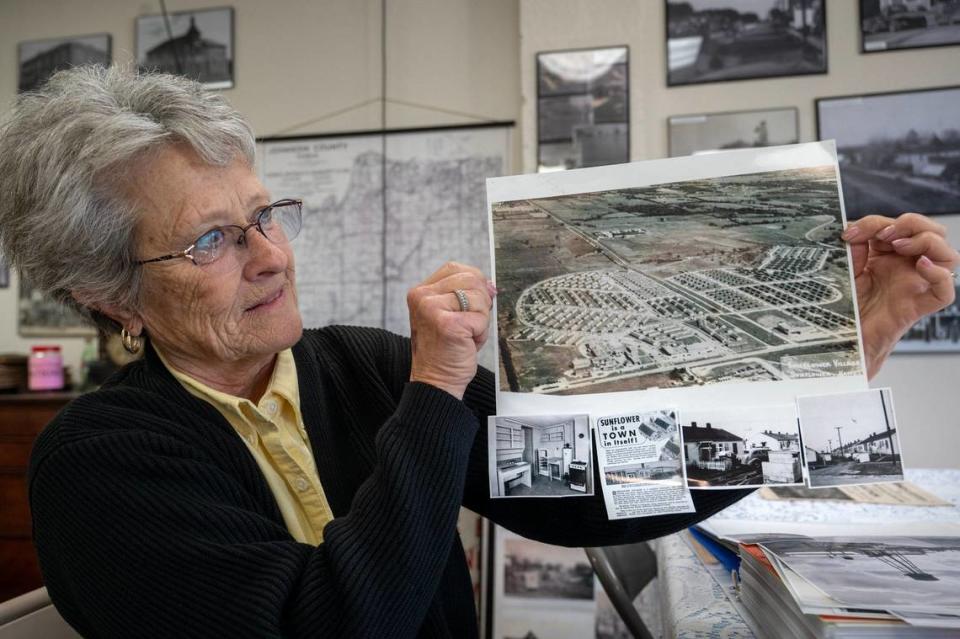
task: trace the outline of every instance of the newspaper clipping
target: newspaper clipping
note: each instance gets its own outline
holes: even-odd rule
[[[687,487],[682,455],[682,443],[676,410],[656,410],[599,417],[594,428],[604,498],[609,518],[616,519],[651,516],[696,511]]]

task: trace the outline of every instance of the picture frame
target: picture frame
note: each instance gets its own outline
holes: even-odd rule
[[[628,162],[630,157],[629,126],[629,49],[626,45],[610,47],[539,52],[537,56],[537,166],[541,172]]]
[[[112,36],[106,33],[52,38],[47,39],[18,42],[18,92],[22,93],[39,88],[51,75],[57,71],[85,64],[101,64],[108,67],[111,62],[112,50]]]
[[[18,302],[18,334],[23,337],[42,337],[97,336],[97,329],[76,311],[54,300],[37,290],[22,275],[19,279]]]
[[[142,71],[158,71],[182,75],[198,81],[209,89],[229,89],[235,86],[234,62],[235,52],[234,11],[232,7],[221,7],[169,13],[169,33],[165,15],[137,16],[135,46],[138,67]]]
[[[711,0],[664,0],[667,59],[667,87],[706,83],[827,73],[828,67],[826,32],[826,0],[791,0],[786,10],[780,8],[781,0],[763,0],[764,11],[756,11],[757,1],[729,0],[729,8],[717,9]]]
[[[799,142],[799,110],[795,107],[775,108],[669,116],[668,121],[668,144],[670,157],[674,157],[712,151],[792,144]]]
[[[960,96],[960,85],[880,93],[819,98],[815,100],[818,139],[836,139],[847,219],[853,220],[868,214],[897,215],[906,211],[935,215],[960,213],[960,111],[955,108]]]
[[[889,0],[859,0],[859,19],[862,53],[869,53],[960,45],[960,4],[945,2],[929,5],[915,4],[911,7],[908,3],[896,2]]]

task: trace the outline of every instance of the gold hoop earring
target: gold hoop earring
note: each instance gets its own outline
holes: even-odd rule
[[[121,341],[125,350],[132,354],[137,354],[143,349],[144,337],[131,335],[126,328],[122,328],[121,333]]]

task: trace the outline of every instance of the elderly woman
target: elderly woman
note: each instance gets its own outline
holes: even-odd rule
[[[38,438],[31,461],[30,490],[36,544],[49,593],[64,618],[85,636],[470,637],[477,634],[468,573],[455,525],[462,504],[526,536],[558,545],[600,545],[648,539],[683,528],[741,498],[746,491],[697,491],[695,514],[609,522],[601,499],[493,501],[488,498],[485,419],[495,409],[492,375],[476,365],[476,351],[486,338],[494,288],[476,269],[449,263],[409,293],[411,341],[376,329],[337,326],[303,331],[298,310],[291,242],[301,227],[301,203],[289,194],[268,194],[253,172],[254,138],[246,122],[221,98],[182,78],[92,67],[59,73],[39,93],[22,96],[0,135],[0,232],[3,251],[30,282],[82,311],[106,331],[120,331],[128,348],[146,355],[67,407]],[[947,245],[942,227],[918,215],[896,218],[870,217],[848,228],[845,237],[853,244],[865,345],[871,370],[875,372],[902,332],[921,316],[953,300],[952,271],[960,256]],[[462,311],[457,291],[465,292],[470,310]]]

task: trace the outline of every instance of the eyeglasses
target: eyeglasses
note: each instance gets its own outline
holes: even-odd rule
[[[219,273],[229,271],[239,266],[242,261],[239,249],[247,243],[246,232],[254,227],[273,244],[282,245],[294,239],[300,231],[302,223],[302,199],[282,199],[257,211],[255,220],[246,226],[234,225],[226,225],[209,230],[199,237],[188,247],[182,251],[135,262],[139,265],[181,258],[189,259],[195,264]]]

